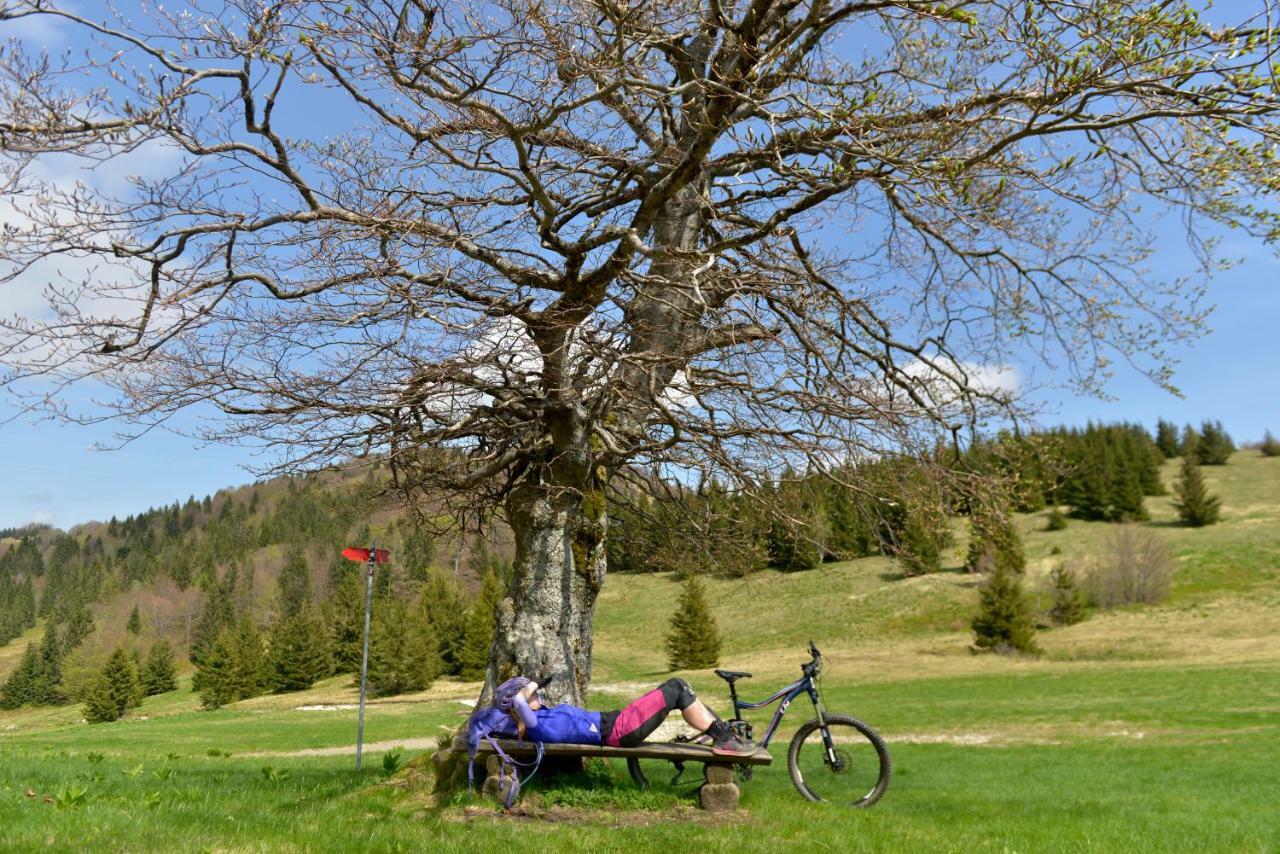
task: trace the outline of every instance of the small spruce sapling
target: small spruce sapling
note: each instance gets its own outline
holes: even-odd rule
[[[1037,656],[1041,651],[1036,641],[1030,604],[1023,590],[1020,577],[1004,565],[991,561],[992,565],[985,581],[979,588],[980,608],[970,624],[976,638],[972,648],[975,652],[992,651],[1003,654],[1019,653]]]
[[[711,668],[718,664],[721,642],[717,624],[707,601],[705,585],[697,575],[690,575],[684,583],[679,599],[677,609],[671,621],[672,630],[667,639],[668,662],[671,670]]]
[[[1055,624],[1061,626],[1071,625],[1084,621],[1086,614],[1086,596],[1078,584],[1074,572],[1060,564],[1051,573],[1051,581],[1053,585],[1054,597],[1050,617]]]
[[[1180,521],[1186,526],[1199,527],[1210,525],[1218,521],[1222,504],[1218,497],[1209,495],[1200,467],[1191,455],[1187,455],[1183,459],[1180,475],[1174,486],[1174,495],[1173,504],[1178,513]]]

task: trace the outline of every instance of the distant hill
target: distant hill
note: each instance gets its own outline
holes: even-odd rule
[[[264,627],[276,613],[281,572],[290,556],[304,560],[312,597],[322,603],[331,592],[335,567],[343,568],[342,547],[367,543],[373,536],[394,555],[385,569],[391,586],[422,578],[432,565],[454,576],[463,588],[476,588],[484,568],[510,558],[510,535],[497,525],[483,536],[436,535],[414,527],[406,513],[386,509],[379,496],[379,474],[324,473],[303,477],[282,478],[225,489],[199,499],[192,495],[134,516],[78,524],[66,532],[46,525],[7,529],[0,540],[0,650],[17,636],[31,643],[41,636],[32,626],[66,625],[79,610],[88,609],[94,629],[67,658],[62,675],[69,693],[75,697],[111,650],[121,643],[130,616],[136,609],[141,625],[139,645],[165,638],[185,665],[198,619],[211,590],[231,584],[237,610]],[[10,614],[10,629],[5,635],[5,584],[30,587],[36,606],[31,619]],[[15,666],[20,655],[0,652],[0,683]]]

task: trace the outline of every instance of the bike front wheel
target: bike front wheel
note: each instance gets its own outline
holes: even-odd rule
[[[788,767],[792,781],[802,796],[811,801],[833,803],[862,808],[870,807],[882,797],[890,781],[892,766],[887,747],[879,734],[864,722],[845,715],[826,715],[821,726],[816,718],[801,726],[791,741],[788,753]],[[834,756],[829,753],[823,733],[824,726],[830,735]]]

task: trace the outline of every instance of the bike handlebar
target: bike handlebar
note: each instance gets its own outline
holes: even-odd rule
[[[816,677],[819,671],[821,663],[821,654],[811,639],[809,642],[809,650],[811,654],[811,661],[802,666],[802,672],[807,676]]]

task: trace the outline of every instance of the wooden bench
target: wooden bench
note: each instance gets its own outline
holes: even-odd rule
[[[619,758],[643,758],[702,763],[704,767],[704,782],[698,791],[699,804],[710,812],[737,809],[740,793],[733,769],[739,765],[770,765],[773,759],[767,750],[760,748],[751,754],[726,756],[714,753],[710,746],[675,742],[656,742],[630,748],[573,744],[544,744],[543,757]],[[501,760],[488,742],[482,742],[476,758],[484,757],[486,776],[482,791],[501,800],[506,791],[507,782],[501,778]],[[504,739],[495,739],[502,750],[509,755],[523,760],[535,758],[538,750],[533,742]],[[466,752],[465,742],[460,738],[454,741],[454,749]]]

